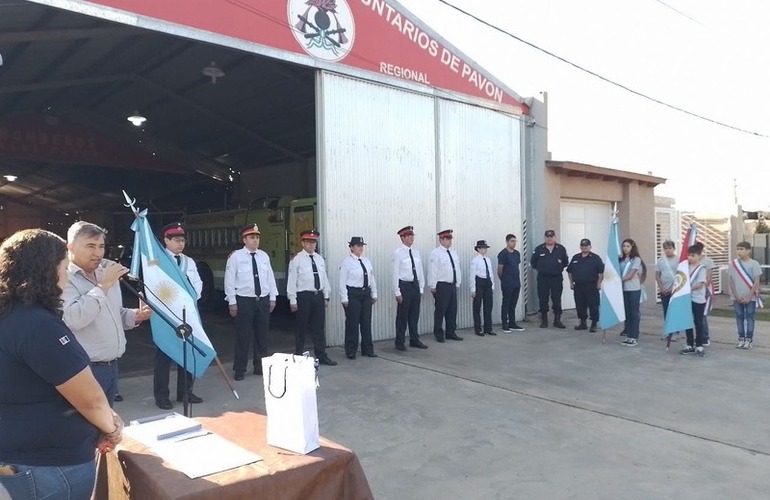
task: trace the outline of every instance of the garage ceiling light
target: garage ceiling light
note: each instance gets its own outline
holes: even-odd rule
[[[127,120],[137,127],[141,126],[146,120],[147,122],[147,118],[140,114],[137,109],[132,115],[127,117]]]
[[[3,176],[7,181],[12,182],[16,181],[18,177],[14,175],[3,175]]]
[[[216,79],[225,76],[225,72],[220,68],[216,64],[213,60],[209,66],[203,68],[202,71],[203,74],[211,78],[211,83],[216,85]]]

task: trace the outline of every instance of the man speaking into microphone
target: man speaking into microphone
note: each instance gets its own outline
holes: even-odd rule
[[[139,308],[131,309],[123,307],[122,296],[118,282],[130,270],[115,262],[103,261],[105,252],[106,230],[92,223],[80,221],[69,227],[67,234],[68,261],[68,280],[62,294],[63,306],[63,320],[72,331],[89,356],[91,370],[104,391],[111,407],[117,388],[117,361],[125,352],[126,340],[124,330],[132,329],[150,317],[151,309],[145,304],[141,303]]]

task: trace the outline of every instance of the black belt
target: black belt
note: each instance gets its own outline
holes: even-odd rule
[[[546,274],[538,273],[538,276],[546,277],[550,278],[555,277],[560,277],[564,275],[560,274],[556,274],[550,275]]]
[[[102,366],[108,366],[118,362],[118,358],[108,361],[91,361],[90,363],[91,365]]]
[[[312,291],[301,291],[297,292],[298,295],[302,294],[306,294],[317,295],[322,293],[322,290],[314,290]]]
[[[246,300],[256,299],[257,300],[261,300],[261,299],[269,297],[269,294],[264,295],[259,297],[250,297],[238,295],[236,297]]]
[[[419,285],[419,282],[413,280],[411,281],[399,279],[399,284],[412,285]]]
[[[371,290],[370,287],[355,287],[347,286],[348,291],[349,290],[362,291],[369,291]]]

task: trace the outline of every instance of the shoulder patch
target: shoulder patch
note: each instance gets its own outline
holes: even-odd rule
[[[68,335],[64,335],[58,339],[61,345],[65,345],[69,343],[70,341]]]

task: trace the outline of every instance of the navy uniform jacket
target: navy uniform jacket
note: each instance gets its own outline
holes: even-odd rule
[[[584,258],[581,252],[573,256],[567,268],[567,272],[570,273],[573,283],[577,284],[590,283],[597,283],[599,274],[603,274],[604,270],[604,264],[602,258],[590,251],[589,254]]]
[[[556,243],[552,251],[548,251],[544,243],[537,246],[534,251],[530,262],[533,268],[538,271],[538,276],[551,277],[560,276],[563,270],[569,264],[569,258],[563,245]]]

